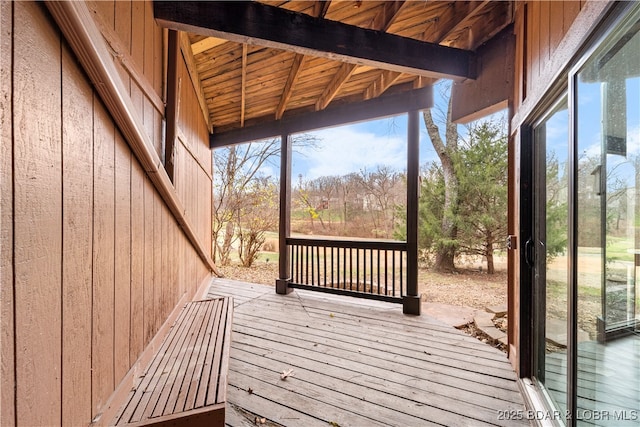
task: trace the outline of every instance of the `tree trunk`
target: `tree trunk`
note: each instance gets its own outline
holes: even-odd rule
[[[451,272],[455,271],[455,264],[457,229],[455,222],[455,217],[458,207],[458,180],[455,172],[452,154],[456,153],[458,148],[458,140],[457,125],[451,122],[452,104],[450,96],[448,106],[445,138],[446,136],[446,146],[440,135],[438,127],[435,123],[430,110],[423,111],[423,118],[433,146],[441,162],[444,177],[445,191],[445,197],[443,209],[444,213],[441,224],[441,233],[443,242],[437,248],[436,258],[434,267],[436,271]]]
[[[493,246],[490,242],[487,246],[487,251],[486,255],[487,263],[487,273],[491,275],[496,273],[495,272],[494,262],[493,251]]]

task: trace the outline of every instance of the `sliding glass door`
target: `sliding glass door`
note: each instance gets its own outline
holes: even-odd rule
[[[576,404],[578,424],[622,425],[640,422],[640,336],[638,332],[639,296],[636,283],[640,276],[640,125],[640,14],[637,8],[570,76],[575,123],[575,160],[576,164],[575,205],[575,278],[574,297],[576,301]],[[612,417],[610,422],[594,419]]]
[[[640,4],[621,5],[625,10],[617,21],[609,20],[612,30],[599,41],[568,74],[568,94],[557,97],[555,104],[532,126],[533,186],[531,193],[533,212],[532,235],[525,245],[526,259],[532,270],[533,324],[532,342],[533,364],[532,376],[549,411],[550,419],[559,424],[586,426],[640,426],[640,267]]]

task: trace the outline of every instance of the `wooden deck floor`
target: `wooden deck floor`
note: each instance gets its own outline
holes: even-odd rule
[[[523,400],[517,388],[515,374],[503,353],[453,328],[425,315],[417,317],[403,315],[399,304],[375,302],[298,290],[286,296],[276,295],[273,287],[214,278],[209,295],[233,295],[235,303],[228,391],[227,425],[254,425],[255,415],[266,419],[266,425],[309,426],[419,426],[440,425],[451,426],[518,425],[512,420],[500,420],[501,413],[525,409]],[[293,375],[282,381],[280,373],[291,369]]]

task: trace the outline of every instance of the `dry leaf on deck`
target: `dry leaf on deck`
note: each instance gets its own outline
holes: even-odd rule
[[[286,370],[281,373],[281,380],[286,380],[286,378],[290,376],[294,376],[294,370],[292,369],[288,369],[290,370]]]

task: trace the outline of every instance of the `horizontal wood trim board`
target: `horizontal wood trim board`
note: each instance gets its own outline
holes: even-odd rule
[[[303,132],[333,126],[402,114],[414,110],[421,110],[433,107],[433,91],[431,85],[420,89],[389,95],[352,104],[345,104],[319,111],[284,117],[283,119],[232,130],[220,133],[213,133],[210,137],[210,147],[214,148],[257,140],[272,137]]]
[[[154,1],[154,14],[157,22],[167,28],[220,38],[240,43],[254,44],[355,64],[433,77],[458,78],[475,78],[474,52],[452,48],[329,20],[322,19],[272,6],[255,2],[164,2]]]
[[[185,210],[157,154],[153,149],[153,143],[145,131],[140,117],[117,71],[105,42],[85,2],[65,2],[45,1],[46,5],[84,69],[133,152],[178,223],[202,260],[216,275],[221,276],[210,256],[209,252],[200,241],[192,225],[185,215]]]
[[[165,105],[163,101],[154,89],[152,84],[145,76],[129,53],[127,48],[125,48],[114,30],[106,25],[101,18],[93,2],[87,2],[88,7],[94,14],[96,18],[95,22],[105,40],[111,49],[112,58],[120,62],[130,76],[136,83],[151,102],[154,107],[160,114],[164,116]]]
[[[368,249],[391,250],[407,250],[407,242],[397,241],[384,241],[362,240],[339,240],[319,239],[287,238],[286,241],[288,245],[310,246],[317,247],[351,248],[356,249]]]
[[[317,286],[308,285],[296,283],[289,283],[288,287],[293,288],[321,292],[333,294],[374,300],[395,303],[402,303],[402,298],[389,296],[380,294],[376,294],[352,291],[337,288]]]
[[[177,130],[177,137],[181,144],[189,154],[192,158],[198,165],[208,178],[209,180],[213,179],[211,174],[206,168],[198,157],[191,148],[185,135],[183,131],[178,127]]]

